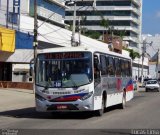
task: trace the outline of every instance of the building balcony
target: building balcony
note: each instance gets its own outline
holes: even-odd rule
[[[132,2],[138,6],[139,7],[140,7],[142,2],[140,1],[142,0],[132,0]]]
[[[65,3],[60,0],[47,0],[62,7],[66,8]]]
[[[137,8],[129,6],[96,6],[96,10],[99,11],[132,11],[138,15],[139,17],[140,13],[140,12]],[[93,11],[93,8],[91,7],[87,7],[87,8],[83,6],[78,6],[77,5],[76,10],[81,11]],[[71,7],[70,8],[65,11],[73,11],[74,9],[75,8]]]
[[[135,28],[136,27],[124,26],[114,26],[115,31],[116,30],[125,31],[131,31],[137,34],[138,36],[139,34],[139,29]],[[93,25],[91,26],[87,25],[85,26],[81,26],[84,27],[90,30],[101,31],[105,30],[104,29],[104,27],[97,25]]]
[[[139,25],[140,23],[140,21],[138,19],[131,16],[104,16],[104,18],[110,20],[110,21],[114,20],[117,21],[115,20],[120,21],[121,20],[122,22],[122,20],[126,21],[130,20],[128,21],[132,21]],[[101,17],[99,16],[87,16],[87,20],[101,20]],[[73,20],[73,16],[65,16],[65,20]],[[78,19],[78,16],[77,17]]]
[[[140,42],[138,38],[137,37],[125,36],[123,38],[124,41],[131,41],[138,44]]]

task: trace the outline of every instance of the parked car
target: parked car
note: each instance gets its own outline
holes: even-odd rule
[[[153,79],[151,78],[146,78],[143,80],[142,87],[145,87],[147,82],[148,81]]]
[[[151,91],[158,91],[159,93],[160,89],[160,86],[157,80],[150,80],[148,81],[147,82],[145,88],[145,90],[146,92]]]
[[[135,79],[133,82],[133,89],[136,90],[138,89],[137,81]]]

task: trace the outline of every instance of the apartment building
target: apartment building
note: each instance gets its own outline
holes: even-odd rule
[[[101,26],[100,27],[100,22],[102,19],[102,15],[105,20],[109,20],[109,26],[107,29],[108,33],[112,34],[111,33],[111,32],[115,35],[120,35],[120,33],[123,33],[123,40],[127,42],[130,48],[133,48],[134,50],[139,52],[140,48],[141,48],[140,41],[142,25],[142,0],[91,0],[86,0],[80,1],[82,0],[77,0],[76,3],[76,11],[77,19],[85,16],[86,18],[87,19],[83,22],[81,19],[81,25],[89,30],[94,31],[100,32],[102,35],[102,33],[105,28]],[[74,7],[72,6],[74,5],[67,5],[71,8],[67,9],[66,8],[65,17],[65,23],[70,24],[72,24]]]
[[[0,70],[1,72],[0,77],[0,81],[12,81],[21,82],[21,81],[25,82],[32,81],[29,76],[29,63],[33,57],[33,40],[34,18],[34,0],[0,0],[0,57]],[[42,49],[46,47],[51,47],[62,46],[57,44],[63,39],[58,39],[61,35],[53,36],[57,30],[65,27],[64,21],[65,11],[65,7],[64,3],[59,0],[37,0],[37,4],[38,26],[38,49]]]
[[[152,41],[152,45],[146,45],[146,53],[150,56],[149,69],[149,73],[152,78],[160,78],[160,74],[157,72],[160,71],[160,50],[159,52],[160,48],[160,34],[153,35],[147,34],[146,35],[142,35],[143,39],[148,43],[151,43]]]
[[[0,3],[0,18],[1,20],[0,25],[2,25],[10,28],[17,29],[21,26],[20,21],[21,16],[28,16],[33,17],[34,15],[34,0],[1,0]],[[64,27],[65,8],[64,3],[59,0],[37,0],[37,9],[38,19],[41,20],[46,20],[47,18],[47,22],[49,22],[58,26],[63,27]]]

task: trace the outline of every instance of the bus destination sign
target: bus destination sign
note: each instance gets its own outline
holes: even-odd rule
[[[45,55],[45,59],[62,59],[75,58],[83,58],[84,57],[83,53],[79,52],[68,52],[64,53],[46,53]]]

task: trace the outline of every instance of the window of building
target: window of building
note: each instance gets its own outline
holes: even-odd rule
[[[92,6],[93,4],[93,2],[91,1],[86,1],[80,2],[82,1],[78,2],[77,0],[76,5],[79,6]]]
[[[18,14],[17,13],[9,12],[8,17],[8,22],[14,24],[18,24]]]
[[[131,1],[97,1],[96,5],[99,6],[131,6]]]

